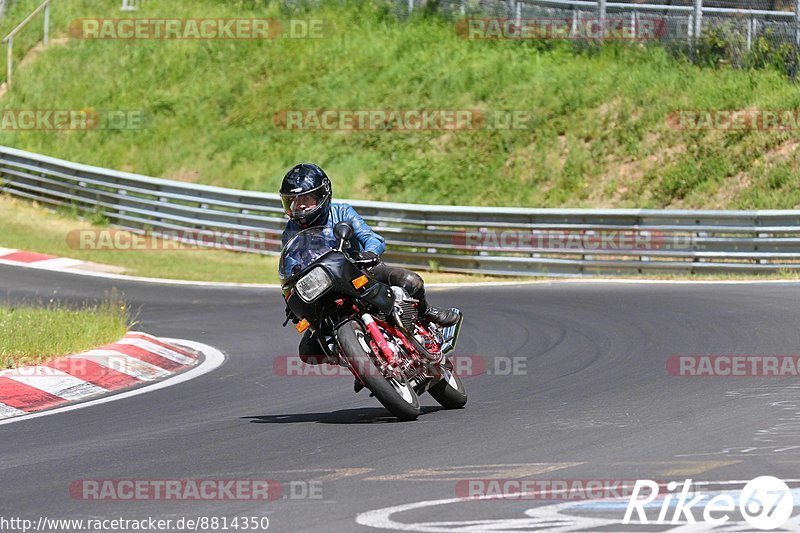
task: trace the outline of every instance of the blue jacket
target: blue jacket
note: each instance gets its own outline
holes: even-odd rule
[[[325,225],[332,229],[335,224],[342,221],[348,222],[353,227],[355,239],[352,241],[357,241],[358,246],[354,247],[354,251],[370,251],[380,256],[385,251],[386,247],[384,238],[378,234],[374,232],[371,228],[355,210],[351,205],[342,203],[331,203],[330,210],[330,214]],[[285,246],[302,228],[290,220],[286,226],[282,235],[282,246]]]

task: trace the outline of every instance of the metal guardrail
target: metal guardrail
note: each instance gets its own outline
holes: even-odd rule
[[[50,4],[52,0],[45,0],[6,36],[1,42],[7,43],[7,78],[6,80],[7,86],[10,90],[12,84],[13,64],[13,49],[14,37],[36,17],[40,12],[44,11],[43,47],[48,44],[49,37],[50,15]]]
[[[743,47],[737,54],[750,50],[760,36],[764,36],[771,40],[800,46],[800,0],[791,0],[792,11],[756,8],[771,3],[757,0],[743,0],[727,2],[731,7],[704,5],[704,1],[713,4],[713,0],[685,0],[677,4],[655,0],[610,1],[604,0],[439,0],[437,8],[454,16],[493,16],[515,21],[518,27],[523,19],[550,18],[573,19],[571,32],[581,35],[579,23],[583,21],[616,21],[629,20],[633,35],[643,14],[664,24],[659,31],[658,40],[666,42],[686,41],[692,46],[703,32],[716,27],[727,27],[726,31],[742,37],[741,45],[731,42],[731,46]],[[404,9],[410,14],[426,5],[428,0],[396,0],[398,9]]]
[[[387,262],[421,269],[506,275],[580,276],[590,274],[611,274],[725,272],[757,273],[800,269],[800,210],[718,211],[624,209],[543,209],[446,206],[350,201],[370,224],[387,239],[388,249],[385,255]],[[74,207],[84,212],[102,214],[116,228],[167,235],[222,232],[241,236],[234,248],[243,252],[277,254],[280,249],[280,236],[286,223],[278,194],[237,190],[166,180],[79,164],[10,148],[0,147],[0,192],[55,207]]]

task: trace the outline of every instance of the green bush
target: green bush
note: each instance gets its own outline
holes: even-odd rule
[[[797,48],[792,44],[787,42],[776,35],[772,28],[768,28],[753,41],[751,50],[747,58],[747,66],[754,68],[767,68],[771,67],[786,73],[793,77],[797,69],[798,53]]]

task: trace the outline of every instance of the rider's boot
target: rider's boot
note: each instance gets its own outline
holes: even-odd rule
[[[455,325],[459,319],[459,315],[457,311],[453,309],[443,309],[428,305],[425,296],[419,297],[419,313],[422,320],[438,324],[439,326],[446,327]]]

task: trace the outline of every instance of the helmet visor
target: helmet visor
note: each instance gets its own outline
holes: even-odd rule
[[[284,211],[291,219],[294,219],[306,217],[313,213],[320,207],[324,200],[325,191],[323,186],[309,191],[301,192],[297,194],[282,194],[281,198]]]

